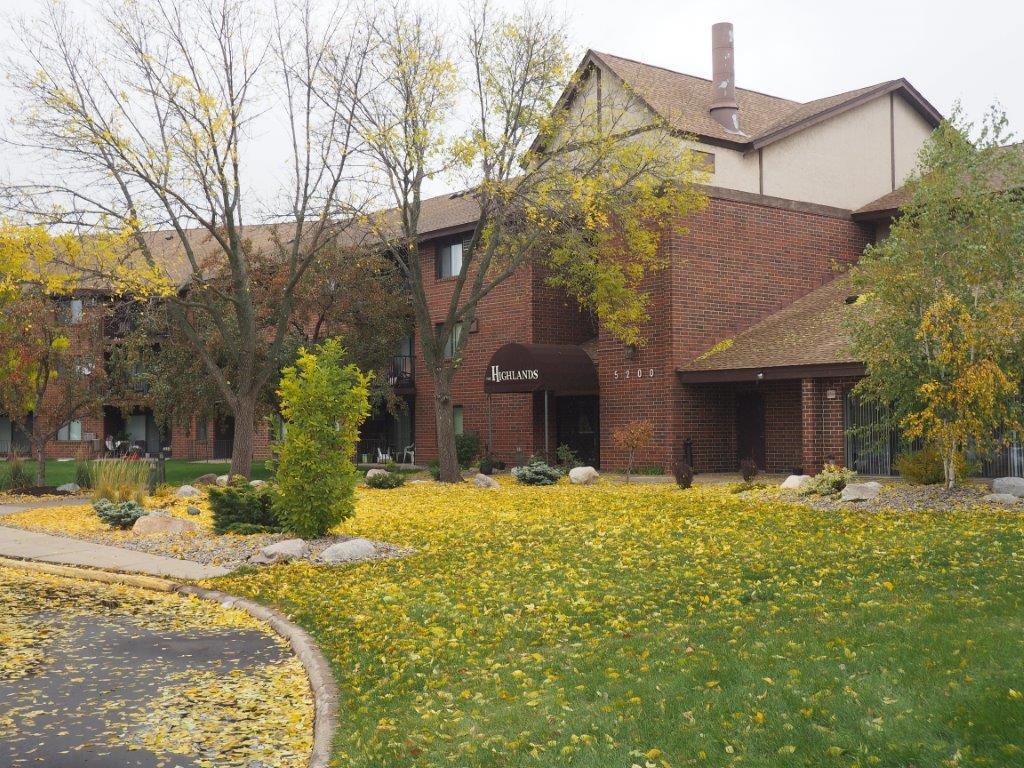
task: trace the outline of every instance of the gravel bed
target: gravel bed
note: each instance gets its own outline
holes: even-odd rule
[[[837,497],[804,496],[795,491],[779,491],[781,498],[804,504],[819,510],[860,510],[875,512],[884,510],[902,512],[943,512],[962,511],[977,508],[1024,511],[1024,502],[1013,505],[986,502],[981,499],[991,492],[988,487],[977,484],[970,484],[947,490],[943,485],[915,485],[904,482],[884,483],[877,498],[870,501],[856,502],[841,502]]]
[[[207,565],[216,565],[232,570],[246,564],[249,558],[257,554],[267,545],[294,537],[286,534],[225,535],[219,536],[204,532],[197,534],[176,534],[130,538],[102,533],[81,532],[74,534],[74,538],[80,538],[129,550],[184,559]],[[388,543],[374,541],[375,551],[373,555],[362,560],[375,560],[406,556],[414,551]],[[352,536],[333,536],[309,541],[311,550],[308,560],[317,561],[320,553],[332,544],[357,538]]]

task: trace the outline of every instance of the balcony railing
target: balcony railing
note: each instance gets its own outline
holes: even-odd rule
[[[388,373],[388,380],[390,385],[396,390],[405,389],[411,389],[415,386],[414,363],[414,357],[411,355],[396,355],[392,357]]]

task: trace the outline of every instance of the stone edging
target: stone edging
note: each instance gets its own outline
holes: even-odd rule
[[[106,583],[114,583],[161,592],[174,592],[216,602],[227,608],[237,608],[269,626],[278,635],[288,641],[291,648],[304,667],[314,699],[313,746],[308,764],[309,768],[328,768],[338,709],[338,692],[330,666],[322,652],[307,632],[289,620],[280,612],[248,599],[213,590],[153,577],[94,569],[65,566],[28,560],[21,560],[0,557],[0,565],[25,570]]]

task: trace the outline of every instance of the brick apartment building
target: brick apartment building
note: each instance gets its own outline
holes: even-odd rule
[[[873,423],[879,414],[850,397],[850,389],[865,369],[851,354],[842,330],[844,315],[857,310],[854,295],[837,268],[856,261],[867,244],[885,236],[903,198],[902,184],[915,168],[917,153],[942,116],[903,78],[803,103],[734,87],[732,25],[715,25],[713,81],[590,50],[579,65],[577,85],[563,96],[559,108],[571,109],[576,100],[621,97],[630,103],[638,121],[660,117],[694,150],[704,153],[710,173],[708,208],[686,221],[688,233],[666,232],[662,244],[669,266],[650,280],[651,316],[643,348],[627,348],[597,326],[566,297],[546,284],[541,268],[525,267],[481,302],[453,385],[456,431],[475,431],[495,458],[509,463],[568,444],[585,460],[605,468],[620,468],[625,460],[609,439],[616,428],[638,418],[652,421],[655,438],[637,462],[669,469],[677,456],[688,455],[697,471],[731,471],[747,456],[768,472],[815,471],[831,460],[870,474],[889,474],[896,441],[867,441],[850,436],[848,427]],[[402,459],[405,447],[414,446],[417,464],[436,457],[432,390],[414,339],[405,339],[396,354],[389,380],[408,407],[397,417],[378,412],[365,424],[359,458],[375,459],[378,448]],[[162,439],[150,413],[115,415],[110,408],[102,417],[73,426],[53,448],[54,455],[74,455],[76,438],[105,435],[120,426],[149,449],[163,441],[177,458],[226,457],[231,448],[229,420],[172,425]],[[448,302],[463,243],[478,215],[470,196],[444,195],[423,202],[422,224],[424,275],[435,275],[427,287],[439,321]],[[992,472],[1021,475],[1019,448],[1011,448]],[[257,434],[257,455],[266,454],[268,431]],[[0,419],[0,448],[6,436]]]

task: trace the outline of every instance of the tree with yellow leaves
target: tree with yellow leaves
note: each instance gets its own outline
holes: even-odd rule
[[[435,14],[395,0],[383,4],[369,21],[373,62],[365,90],[351,95],[354,125],[370,158],[371,179],[381,191],[382,214],[364,219],[405,279],[414,311],[416,335],[433,389],[441,481],[461,481],[456,451],[451,391],[480,303],[520,270],[533,265],[625,343],[642,345],[648,302],[642,282],[664,264],[658,247],[666,230],[682,231],[684,217],[705,205],[705,196],[693,183],[704,179],[703,162],[629,91],[600,93],[593,70],[574,72],[564,24],[541,6],[525,5],[517,12],[503,12],[484,0],[467,5],[455,33]],[[435,278],[429,253],[421,247],[420,211],[425,182],[443,175],[457,181],[478,212],[471,234],[457,244],[457,253],[438,274],[451,279],[449,296],[440,309],[430,303],[425,285]]]
[[[889,408],[893,426],[937,449],[942,454],[946,487],[954,487],[965,450],[982,453],[1000,446],[1021,426],[1020,386],[1024,373],[1024,201],[1024,154],[1020,145],[1008,144],[1005,115],[993,110],[973,140],[973,127],[962,120],[958,109],[951,120],[943,122],[922,150],[919,171],[908,184],[911,195],[885,240],[867,249],[853,276],[866,298],[851,327],[855,350],[867,366],[868,376],[859,383],[855,393]]]

